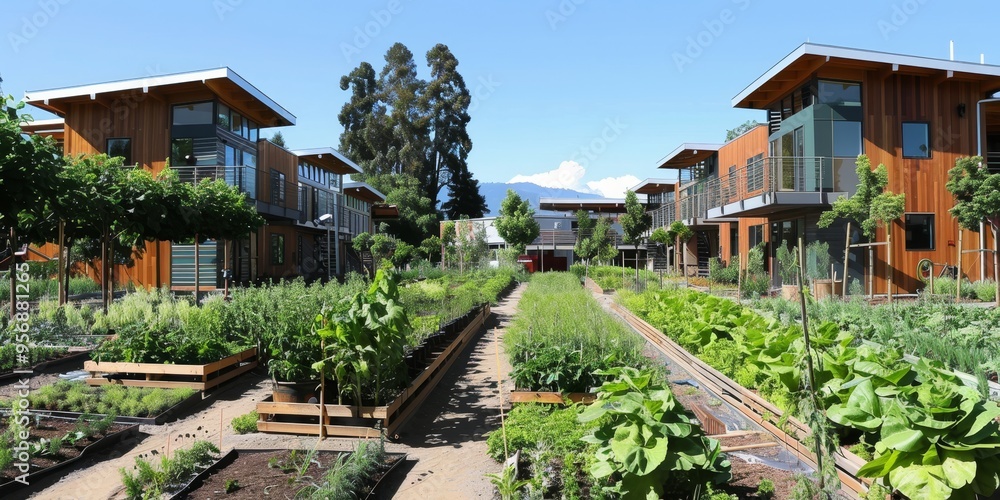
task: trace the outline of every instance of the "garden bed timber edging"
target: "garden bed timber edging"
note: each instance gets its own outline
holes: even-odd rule
[[[222,471],[237,460],[241,454],[282,452],[289,451],[286,449],[233,449],[223,455],[214,463],[206,468],[196,475],[185,485],[170,496],[168,500],[184,500],[188,495],[201,487],[207,478]],[[392,464],[373,485],[366,499],[379,498],[380,487],[396,468],[405,461],[408,456],[404,453],[394,453],[386,452],[385,457],[392,460]],[[328,453],[338,453],[334,451],[321,450]]]
[[[587,404],[591,403],[597,399],[597,393],[568,393],[544,391],[512,391],[510,394],[510,403],[517,403],[565,404],[565,397],[574,403],[582,403]]]
[[[116,416],[114,423],[120,424],[162,425],[167,422],[173,420],[205,399],[205,394],[197,390],[195,393],[157,415],[150,417]],[[75,420],[83,416],[106,417],[104,414],[53,410],[40,410],[32,409],[32,413],[45,417]],[[11,413],[8,409],[0,410],[0,415],[6,416]]]
[[[66,356],[43,361],[29,368],[33,372],[37,372],[71,363],[76,361],[85,360],[92,351],[88,350],[73,352],[68,352]],[[12,379],[22,378],[27,374],[12,371],[7,373],[0,374],[0,382]]]
[[[0,485],[0,498],[7,498],[15,493],[24,496],[37,492],[33,489],[44,479],[84,459],[89,458],[95,454],[110,449],[124,440],[139,436],[139,425],[132,426],[107,436],[89,445],[81,451],[78,456],[29,474],[26,478],[27,485],[15,480]]]
[[[811,448],[802,443],[811,433],[811,428],[790,415],[787,419],[786,426],[790,433],[778,427],[778,423],[782,416],[782,411],[751,391],[741,386],[685,350],[657,329],[617,303],[611,302],[613,310],[661,352],[687,371],[700,383],[772,434],[786,449],[811,467],[816,468],[816,457]],[[837,472],[842,484],[841,490],[856,498],[867,492],[871,480],[857,477],[857,471],[868,462],[848,451],[844,446],[835,456]]]
[[[585,279],[585,287],[592,292],[599,295],[603,295],[605,292],[593,279],[588,276]]]
[[[257,425],[259,432],[316,435],[321,435],[320,413],[324,408],[327,422],[321,429],[326,436],[372,438],[383,432],[390,437],[395,436],[401,428],[433,390],[451,366],[471,342],[473,336],[485,323],[486,318],[490,315],[490,305],[485,303],[466,326],[394,400],[385,406],[362,406],[312,403],[276,403],[268,399],[257,404],[257,411],[260,416]],[[309,419],[308,423],[281,421],[275,419],[293,420]]]
[[[92,375],[85,381],[90,385],[118,384],[128,386],[155,388],[188,388],[203,391],[208,390],[251,370],[258,366],[257,348],[250,348],[217,361],[203,365],[183,365],[148,363],[102,362],[88,361],[84,363],[84,371],[88,371]]]

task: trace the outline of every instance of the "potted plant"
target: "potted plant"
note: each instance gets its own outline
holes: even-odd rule
[[[788,242],[783,240],[776,250],[776,259],[780,265],[778,269],[782,284],[782,297],[787,300],[794,300],[798,291],[798,284],[797,280],[798,272],[798,267],[797,248],[793,247],[789,248]]]
[[[312,367],[314,363],[322,359],[320,338],[303,325],[299,330],[276,335],[272,338],[268,350],[269,354],[268,369],[273,381],[273,397],[275,402],[306,403],[313,397],[318,397],[319,380]]]
[[[812,241],[806,248],[806,276],[812,281],[814,298],[820,299],[834,295],[836,292],[834,289],[834,281],[830,275],[831,258],[829,252],[829,246],[828,242]]]

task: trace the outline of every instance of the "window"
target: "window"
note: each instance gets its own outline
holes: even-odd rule
[[[229,130],[230,126],[230,108],[223,104],[218,104],[217,121],[217,125],[225,130]]]
[[[860,83],[824,81],[820,81],[818,85],[818,99],[821,104],[844,106],[861,106],[861,90]]]
[[[231,116],[230,129],[231,132],[237,135],[241,134],[243,123],[243,119],[241,115],[236,112],[232,112]]]
[[[239,162],[238,157],[239,150],[238,150],[231,146],[227,145],[225,147],[225,160],[224,164],[227,166],[238,166]]]
[[[748,241],[751,249],[764,241],[764,225],[757,225],[749,227],[748,232]]]
[[[194,140],[190,138],[172,139],[171,165],[176,166],[193,166],[197,165],[197,159],[194,153]]]
[[[934,214],[915,214],[907,213],[905,216],[905,250],[934,250],[935,246],[934,236]]]
[[[862,142],[861,123],[856,121],[832,121],[833,139],[833,157],[840,157],[855,158],[862,153]]]
[[[271,203],[275,205],[284,206],[285,200],[285,174],[273,169],[271,172]]]
[[[924,122],[902,122],[902,149],[904,158],[930,158],[929,124]]]
[[[271,265],[280,265],[284,264],[285,244],[284,239],[284,235],[280,234],[271,234],[270,237]]]
[[[132,165],[131,148],[130,138],[112,138],[107,140],[106,147],[106,154],[110,157],[122,157],[124,166],[128,166]]]
[[[213,102],[191,103],[190,104],[176,105],[173,108],[173,125],[208,125],[212,124],[213,106]]]

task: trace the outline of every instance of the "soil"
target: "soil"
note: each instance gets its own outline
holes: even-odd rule
[[[31,468],[28,473],[34,473],[65,461],[78,457],[86,447],[96,442],[105,436],[126,429],[127,425],[112,424],[105,433],[79,439],[74,445],[67,440],[64,441],[62,446],[57,454],[45,453],[34,457],[30,460]],[[37,442],[41,439],[49,440],[61,438],[76,430],[77,425],[75,421],[56,419],[40,419],[37,423],[33,420],[29,423],[28,430],[30,437],[29,442]],[[22,473],[15,467],[11,466],[0,472],[0,484],[10,481]]]
[[[240,500],[255,500],[266,497],[275,498],[295,498],[297,492],[313,482],[318,482],[342,453],[338,452],[317,452],[314,459],[300,477],[298,470],[293,470],[296,464],[290,460],[290,451],[261,452],[241,453],[235,461],[206,479],[202,485],[186,497],[191,500],[210,500],[216,498]],[[381,471],[387,470],[398,458],[384,462],[378,475],[372,478],[369,488],[381,477]],[[236,481],[237,488],[227,493],[226,488],[231,481]],[[306,452],[299,451],[297,456],[304,457]],[[271,464],[284,464],[284,469],[279,465]]]

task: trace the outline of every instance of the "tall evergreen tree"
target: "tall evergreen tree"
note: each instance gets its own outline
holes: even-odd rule
[[[388,146],[377,153],[382,155],[380,162],[391,172],[419,175],[425,156],[427,144],[426,117],[419,98],[428,84],[418,77],[412,52],[403,44],[398,42],[391,46],[385,56],[386,63],[379,75],[378,86],[378,105],[385,108],[384,122],[391,134]]]
[[[450,219],[458,219],[464,216],[471,218],[481,218],[488,209],[485,198],[480,192],[479,181],[474,178],[468,168],[464,167],[459,171],[452,174],[449,186],[449,200],[442,205],[442,209]]]
[[[358,180],[364,180],[367,176],[382,173],[381,168],[376,162],[380,148],[385,148],[388,142],[386,136],[388,132],[383,124],[384,108],[380,106],[378,82],[374,68],[368,62],[362,62],[359,66],[340,79],[341,90],[351,90],[351,98],[342,108],[337,118],[345,128],[340,137],[339,150],[361,166],[365,173]]]
[[[422,106],[427,114],[427,124],[430,142],[423,170],[420,178],[424,192],[436,205],[441,189],[448,184],[455,172],[460,175],[467,167],[467,157],[472,148],[472,143],[467,132],[467,125],[471,119],[468,113],[471,97],[463,78],[457,71],[458,61],[445,44],[438,44],[427,53],[427,62],[431,69],[431,80],[422,96]]]

